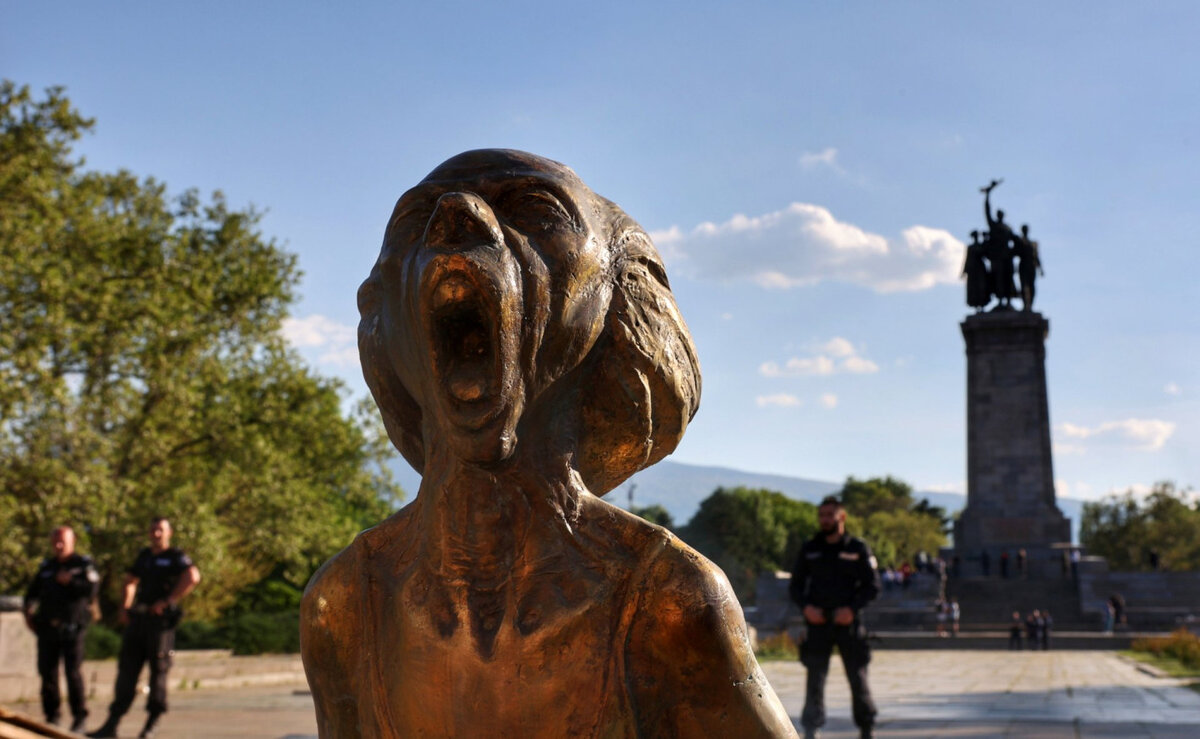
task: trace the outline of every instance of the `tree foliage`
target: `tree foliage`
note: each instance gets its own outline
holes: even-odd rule
[[[27,90],[5,81],[0,90],[0,436],[0,590],[17,590],[44,549],[48,530],[63,522],[75,526],[82,550],[96,556],[111,598],[122,571],[144,542],[151,516],[171,516],[178,544],[190,552],[206,576],[190,606],[201,615],[214,615],[240,589],[283,565],[292,580],[301,585],[315,566],[347,543],[354,533],[385,515],[401,495],[382,462],[390,452],[372,408],[345,414],[340,383],[311,374],[278,333],[299,276],[295,258],[259,232],[257,211],[231,209],[219,192],[206,202],[191,190],[171,200],[160,183],[124,172],[85,172],[71,145],[92,126],[56,87],[37,100]]]
[[[653,504],[648,506],[635,506],[630,509],[631,512],[650,522],[668,529],[675,529],[675,524],[674,519],[666,508],[659,504]]]
[[[1131,491],[1084,504],[1081,523],[1081,542],[1089,553],[1104,556],[1112,569],[1119,571],[1137,571],[1151,569],[1150,553],[1153,549],[1159,556],[1160,569],[1179,571],[1194,571],[1200,569],[1200,501],[1188,490],[1178,490],[1173,482],[1165,481],[1154,484],[1149,495],[1139,498]]]
[[[683,539],[723,569],[743,603],[753,603],[757,575],[761,572],[791,569],[802,542],[813,535],[817,529],[816,508],[813,504],[794,500],[776,491],[738,487],[733,489],[719,488],[702,502],[698,510],[680,534]]]
[[[849,476],[838,496],[849,514],[847,529],[866,540],[882,565],[898,565],[905,561],[911,561],[920,550],[933,555],[947,542],[945,533],[950,520],[943,508],[930,504],[927,499],[915,500],[911,486],[895,477],[887,476],[862,480]]]

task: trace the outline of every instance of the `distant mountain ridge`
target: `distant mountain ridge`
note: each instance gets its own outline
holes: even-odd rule
[[[698,465],[666,460],[638,473],[604,497],[609,503],[628,508],[628,493],[631,485],[635,485],[633,503],[638,507],[660,504],[670,513],[677,525],[687,524],[703,500],[719,487],[740,487],[773,489],[793,499],[815,503],[825,496],[840,490],[843,483],[772,474],[750,472],[726,467]],[[914,491],[915,499],[927,498],[931,504],[943,507],[950,514],[964,508],[966,498],[963,493]],[[414,497],[421,479],[402,459],[398,458],[392,466],[398,481],[408,494],[408,501]],[[1077,541],[1083,500],[1059,497],[1057,503],[1065,515],[1072,520],[1072,537]]]

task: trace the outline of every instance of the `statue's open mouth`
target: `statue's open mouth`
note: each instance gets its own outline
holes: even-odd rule
[[[483,399],[487,393],[493,356],[491,330],[485,314],[485,310],[473,285],[455,275],[443,281],[435,290],[433,324],[434,351],[439,373],[449,394],[459,402],[472,403]]]
[[[431,290],[427,292],[428,329],[434,374],[449,404],[448,409],[460,424],[473,428],[479,428],[490,420],[500,409],[502,402],[500,387],[499,347],[497,306],[485,286],[480,285],[483,277],[466,271],[452,270],[434,276]]]

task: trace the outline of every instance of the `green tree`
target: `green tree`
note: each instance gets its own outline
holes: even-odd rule
[[[733,489],[719,488],[702,502],[699,509],[679,535],[686,541],[724,570],[742,603],[753,603],[757,575],[762,572],[791,569],[802,542],[817,530],[816,507],[810,503],[794,500],[776,491],[738,487]]]
[[[192,191],[170,200],[162,184],[130,174],[84,171],[71,146],[91,125],[56,87],[40,100],[8,81],[0,85],[0,416],[0,577],[0,590],[16,591],[44,549],[49,528],[65,522],[76,526],[82,550],[95,554],[112,598],[124,567],[145,543],[145,531],[153,514],[172,517],[178,543],[192,553],[206,577],[189,605],[196,615],[215,615],[242,586],[261,580],[281,565],[293,583],[301,586],[314,567],[391,509],[401,496],[383,463],[390,452],[375,413],[363,406],[344,413],[342,385],[314,375],[285,344],[279,332],[299,276],[294,257],[260,234],[257,211],[231,209],[218,192],[206,203]]]
[[[1112,569],[1119,571],[1137,571],[1150,569],[1150,549],[1158,552],[1160,568],[1178,571],[1192,571],[1200,569],[1200,503],[1189,490],[1178,490],[1173,482],[1164,481],[1155,484],[1149,495],[1139,499],[1130,491],[1084,504],[1081,523],[1081,541],[1090,553],[1104,556]]]
[[[639,506],[634,506],[631,510],[631,512],[650,522],[668,529],[675,529],[675,523],[670,513],[661,504],[651,504],[653,505],[643,507]]]
[[[911,485],[891,476],[861,480],[850,476],[837,496],[848,511],[847,529],[868,541],[881,565],[897,565],[907,560],[911,561],[920,550],[934,556],[946,542],[946,531],[951,521],[943,508],[930,504],[927,499],[915,500]]]

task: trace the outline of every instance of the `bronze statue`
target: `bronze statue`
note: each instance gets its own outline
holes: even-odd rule
[[[1038,275],[1044,275],[1040,261],[1038,243],[1029,238],[1029,224],[1022,224],[1020,236],[1014,236],[1015,251],[1018,259],[1018,268],[1023,306],[1023,310],[1031,311],[1035,293],[1035,280]]]
[[[991,298],[988,272],[985,260],[985,246],[979,241],[980,233],[977,229],[970,233],[972,239],[971,244],[967,246],[964,263],[961,275],[966,277],[966,283],[967,303],[978,312],[987,306]]]
[[[366,378],[394,444],[424,477],[414,502],[359,537],[315,575],[304,596],[301,627],[304,664],[316,706],[321,737],[470,737],[795,736],[794,728],[751,653],[739,604],[722,572],[672,534],[597,498],[674,449],[698,406],[701,380],[692,342],[672,296],[660,258],[646,233],[616,205],[594,194],[565,165],[515,150],[479,150],[451,157],[400,198],[387,226],[380,258],[359,292],[359,346]]]
[[[1013,253],[1009,245],[1013,238],[1013,233],[1004,220],[1004,211],[998,209],[994,218],[990,206],[990,192],[1003,181],[994,179],[990,184],[980,189],[985,194],[984,211],[989,230],[986,245],[986,253],[990,264],[991,290],[1000,302],[1001,308],[1010,306],[1012,297],[1016,294],[1013,270]]]

